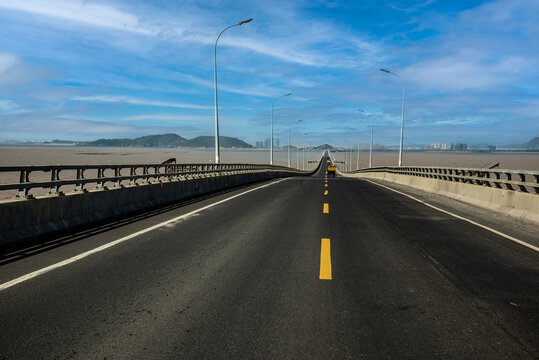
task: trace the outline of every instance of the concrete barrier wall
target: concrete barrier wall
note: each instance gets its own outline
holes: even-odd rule
[[[457,200],[475,205],[496,212],[530,221],[539,224],[539,195],[523,192],[509,190],[458,182],[407,175],[389,173],[385,172],[368,172],[370,173],[349,174],[339,173],[344,176],[371,179],[376,179],[383,180],[400,184],[450,197]]]
[[[291,173],[266,171],[268,172],[229,175],[163,183],[128,186],[121,188],[67,194],[62,196],[41,197],[36,199],[15,200],[0,204],[0,248],[11,248],[15,246],[19,247],[29,242],[34,242],[37,237],[78,226],[89,224],[109,218],[123,215],[160,205],[237,186],[273,178],[291,176]]]

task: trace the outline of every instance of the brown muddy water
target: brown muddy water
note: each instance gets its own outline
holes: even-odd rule
[[[158,148],[117,148],[30,146],[0,146],[0,166],[25,165],[113,165],[136,164],[156,164],[170,158],[176,158],[178,163],[210,163],[214,161],[214,149]],[[493,162],[500,163],[500,169],[529,170],[539,170],[539,152],[437,152],[405,152],[403,156],[403,165],[455,167],[466,167],[477,168]],[[241,150],[221,150],[221,163],[269,163],[269,153],[267,149],[257,149]],[[396,166],[398,161],[398,152],[381,152],[373,151],[373,166]],[[305,151],[305,169],[311,169],[316,166],[315,161],[319,159],[321,152],[309,152]],[[274,151],[274,164],[288,166],[288,152],[284,150]],[[293,148],[291,154],[291,166],[303,168],[303,151],[296,152]],[[0,172],[0,184],[17,183],[19,174]],[[31,175],[30,181],[50,181],[50,173],[37,172]],[[361,151],[359,168],[368,167],[369,151]],[[357,166],[357,151],[346,155],[347,162],[352,165],[353,171]],[[0,191],[0,200],[10,199],[15,195],[15,191]],[[333,153],[337,160],[341,161],[345,159],[344,152]],[[35,195],[42,195],[46,194],[46,189],[36,189],[31,192]],[[67,179],[72,178],[72,174],[62,172],[61,178]]]

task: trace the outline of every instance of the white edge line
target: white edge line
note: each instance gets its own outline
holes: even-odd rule
[[[489,227],[476,222],[435,206],[416,198],[412,196],[389,187],[375,182],[370,180],[364,179],[360,179],[382,187],[402,195],[412,199],[425,205],[436,210],[444,213],[459,219],[467,222],[496,234],[512,241],[536,251],[539,252],[539,247],[533,245]]]
[[[98,247],[54,264],[32,272],[4,283],[0,284],[0,292],[15,285],[31,279],[72,263],[107,249],[121,243],[143,234],[177,221],[188,217],[194,214],[223,203],[246,194],[275,184],[291,178],[285,178],[248,190],[230,197],[211,204],[174,218],[149,227]]]

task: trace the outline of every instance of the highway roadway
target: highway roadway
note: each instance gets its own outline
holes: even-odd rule
[[[391,358],[424,359],[442,358],[523,359],[539,358],[539,252],[371,182],[337,177],[325,180],[325,164],[315,176],[281,179],[247,186],[206,198],[172,206],[51,241],[46,248],[34,248],[0,258],[0,359],[387,359]]]

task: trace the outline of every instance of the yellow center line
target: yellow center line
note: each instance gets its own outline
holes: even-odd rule
[[[329,213],[329,205],[328,203],[324,203],[323,206],[323,213],[327,213],[325,214]]]
[[[328,184],[326,182],[325,187],[328,187]]]
[[[323,280],[331,280],[332,278],[331,262],[330,249],[330,238],[322,238],[321,245],[320,269],[319,279]]]
[[[327,195],[328,194],[328,190],[325,190],[324,193],[324,195]]]

